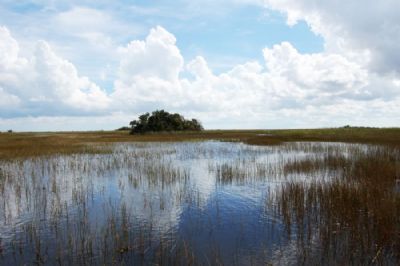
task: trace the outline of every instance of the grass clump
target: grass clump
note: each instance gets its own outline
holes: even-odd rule
[[[282,184],[281,188],[271,199],[276,205],[276,214],[281,217],[290,236],[296,232],[299,259],[309,264],[329,262],[334,261],[339,264],[346,264],[350,261],[355,264],[394,264],[400,262],[400,194],[397,185],[400,175],[400,150],[387,147],[371,147],[366,151],[359,151],[351,153],[347,158],[341,157],[333,158],[325,157],[329,160],[317,161],[310,159],[287,165],[286,170],[311,172],[318,167],[324,168],[334,167],[341,170],[333,180],[325,181],[318,180],[308,183],[295,181]]]

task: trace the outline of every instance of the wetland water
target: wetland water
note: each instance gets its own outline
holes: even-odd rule
[[[342,251],[352,249],[353,241],[351,224],[341,227],[341,223],[349,222],[338,214],[326,217],[321,210],[324,205],[321,186],[328,186],[339,182],[347,172],[354,157],[380,152],[384,148],[364,145],[336,143],[287,143],[277,146],[251,146],[240,143],[206,141],[202,142],[115,144],[111,154],[80,154],[65,156],[40,157],[0,163],[0,264],[7,265],[38,264],[201,264],[208,265],[221,264],[228,265],[321,263],[334,264],[350,260],[357,263],[382,259],[389,263],[397,263],[397,256],[390,246],[396,244],[397,238],[381,243],[375,235],[375,229],[360,229],[360,233],[371,233],[362,249],[351,250],[351,256]],[[399,155],[397,150],[388,154],[398,161]],[[394,218],[392,230],[398,230],[398,220]],[[399,194],[393,191],[396,205]],[[378,258],[374,258],[379,247],[381,251]],[[397,176],[399,170],[397,165],[394,170]],[[327,220],[330,227],[326,228]],[[364,220],[356,221],[361,224]]]

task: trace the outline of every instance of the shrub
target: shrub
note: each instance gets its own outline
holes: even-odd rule
[[[138,120],[134,120],[130,122],[131,130],[131,134],[138,133],[152,132],[169,131],[199,131],[203,130],[201,123],[195,119],[187,120],[181,115],[177,113],[171,114],[163,110],[157,110],[152,112],[152,114],[146,113],[139,116]]]

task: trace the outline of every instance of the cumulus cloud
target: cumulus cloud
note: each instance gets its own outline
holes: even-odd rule
[[[2,96],[2,102],[6,101],[13,104],[14,108],[7,108],[8,111],[1,114],[5,116],[48,115],[94,113],[106,109],[109,104],[109,99],[105,92],[87,78],[79,76],[74,65],[67,61],[56,55],[51,48],[46,42],[42,41],[37,42],[34,53],[28,58],[20,57],[18,42],[14,39],[6,28],[2,27],[0,30],[0,70],[0,92]]]
[[[139,76],[147,78],[150,77],[156,77],[164,80],[173,81],[177,80],[183,64],[183,58],[176,44],[176,37],[161,27],[159,26],[151,30],[145,41],[134,40],[126,46],[120,49],[122,57],[119,70],[119,76],[122,82],[130,83],[131,82],[130,78]]]
[[[339,53],[345,55],[352,60],[362,63],[368,63],[370,69],[379,73],[389,73],[394,71],[400,74],[400,55],[397,51],[400,40],[400,16],[397,14],[400,9],[400,2],[396,0],[378,1],[371,0],[359,1],[355,0],[341,1],[288,0],[264,0],[264,4],[269,8],[281,11],[287,15],[287,22],[290,26],[296,24],[299,20],[303,20],[307,22],[312,30],[323,37],[325,41],[326,51]]]
[[[0,58],[0,65],[2,72],[7,70],[10,69],[18,67],[25,62],[18,57],[19,51],[19,46],[16,40],[13,39],[8,29],[4,27],[0,27],[0,52],[2,56]]]
[[[321,121],[332,122],[333,117],[345,121],[343,112],[352,112],[348,109],[358,112],[365,118],[370,115],[369,106],[375,105],[383,108],[378,113],[384,113],[384,103],[395,103],[399,95],[398,89],[393,82],[393,77],[379,75],[373,72],[365,65],[339,53],[325,52],[310,54],[301,54],[288,41],[263,50],[264,64],[254,61],[238,65],[229,71],[216,75],[209,67],[205,58],[199,56],[185,64],[173,36],[160,26],[151,31],[145,41],[133,41],[127,46],[120,49],[122,56],[119,71],[119,77],[115,84],[114,101],[123,101],[126,108],[136,110],[135,107],[152,106],[197,112],[200,117],[203,113],[206,120],[214,119],[227,121],[228,117],[241,121],[245,118],[253,119],[255,125],[261,122],[256,118],[277,116],[310,122],[317,117]],[[188,74],[193,75],[189,79]]]
[[[121,57],[117,80],[115,82],[115,90],[112,96],[115,101],[121,101],[125,105],[135,108],[135,105],[139,105],[148,104],[152,102],[161,102],[170,100],[170,97],[180,96],[181,90],[179,75],[183,68],[184,60],[176,44],[176,40],[174,36],[163,28],[159,26],[150,30],[149,36],[143,41],[137,40],[130,42],[127,46],[118,48]]]
[[[325,97],[329,97],[330,101],[333,97],[358,99],[356,98],[374,97],[369,87],[369,73],[364,67],[354,62],[350,61],[342,55],[329,53],[301,54],[289,43],[283,42],[281,45],[275,45],[270,49],[266,48],[262,51],[270,74],[277,77],[286,77],[293,85],[302,89],[304,93],[309,94],[308,98],[313,97],[318,98]]]
[[[223,73],[216,74],[209,68],[206,58],[199,56],[186,63],[176,43],[176,36],[159,26],[152,29],[144,40],[135,40],[124,46],[118,48],[119,62],[113,89],[108,94],[87,78],[79,75],[75,66],[55,53],[46,42],[40,41],[31,57],[25,58],[20,56],[18,43],[5,28],[0,28],[0,70],[1,123],[9,123],[6,117],[44,116],[57,115],[63,116],[74,115],[84,116],[102,114],[110,118],[116,113],[125,118],[127,114],[136,114],[158,108],[164,108],[200,118],[207,127],[221,128],[228,127],[253,128],[258,127],[280,127],[331,126],[353,123],[382,126],[398,121],[398,112],[400,82],[395,74],[380,75],[360,61],[354,61],[346,55],[331,51],[309,54],[300,53],[292,44],[285,42],[263,49],[264,62],[251,61],[238,65]]]

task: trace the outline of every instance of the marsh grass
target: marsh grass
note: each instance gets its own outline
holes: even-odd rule
[[[338,129],[275,131],[208,131],[200,133],[151,134],[130,136],[125,132],[22,133],[0,134],[0,262],[4,264],[171,264],[180,265],[209,264],[397,264],[400,260],[400,157],[398,129],[351,129]],[[220,234],[234,235],[234,244],[227,250]],[[187,234],[182,234],[180,226],[188,226]],[[264,239],[259,240],[260,231],[254,234],[253,230],[262,230]],[[226,196],[239,202],[224,202]],[[253,221],[243,218],[256,214]],[[247,245],[245,240],[254,237]],[[347,144],[343,142],[355,142],[359,144]],[[229,224],[230,231],[224,231]]]
[[[327,168],[341,170],[335,172],[335,177],[328,181],[294,182],[284,183],[269,200],[274,201],[276,215],[282,218],[289,235],[297,239],[298,260],[311,264],[327,263],[344,264],[351,262],[355,264],[396,264],[400,259],[400,194],[395,190],[400,174],[400,153],[398,149],[379,146],[373,146],[366,149],[351,151],[346,157],[338,154],[319,159],[313,157],[290,163],[285,167],[286,171],[305,172],[313,175],[316,169]]]
[[[286,175],[292,173],[314,173],[322,170],[331,171],[341,172],[347,168],[351,166],[351,161],[347,160],[345,156],[341,154],[318,154],[314,155],[310,155],[305,158],[301,159],[297,159],[289,160],[284,166],[283,171]]]
[[[52,132],[34,133],[0,133],[0,160],[12,160],[16,158],[24,158],[37,156],[59,154],[112,152],[112,149],[100,148],[98,147],[106,144],[122,142],[168,142],[210,140],[241,142],[253,145],[279,145],[285,142],[312,141],[381,144],[400,147],[400,128],[359,128],[351,127],[346,128],[306,129],[284,130],[207,130],[199,132],[167,132],[130,135],[124,131],[104,131],[82,132],[62,132],[56,133]]]
[[[0,225],[2,244],[4,240],[6,257],[0,259],[4,264],[21,264],[29,262],[40,264],[92,264],[139,263],[146,264],[159,261],[179,262],[183,264],[194,259],[189,247],[176,240],[175,236],[168,236],[169,240],[158,233],[157,222],[152,215],[160,215],[164,212],[165,204],[176,204],[185,199],[185,185],[190,173],[185,168],[174,166],[170,158],[176,154],[174,147],[165,147],[155,144],[145,144],[132,147],[121,145],[114,146],[112,155],[94,153],[33,157],[29,159],[2,162],[0,170]],[[132,217],[135,212],[136,208],[150,217]],[[118,184],[118,193],[109,191],[108,185]],[[112,176],[117,169],[121,171],[118,176]],[[138,205],[132,206],[132,201],[141,201]],[[128,191],[136,193],[126,195]]]

